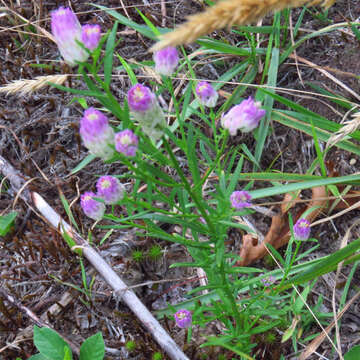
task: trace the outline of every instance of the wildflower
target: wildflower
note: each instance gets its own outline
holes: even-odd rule
[[[310,235],[310,223],[307,219],[303,218],[299,218],[301,219],[298,219],[293,228],[294,235],[296,240],[299,240],[304,241],[308,239]]]
[[[114,144],[114,133],[113,129],[109,125],[107,117],[101,112],[92,107],[88,108],[90,109],[85,110],[84,115],[80,122],[80,134],[85,146],[90,152],[96,156],[100,157],[105,160],[109,160],[113,156],[114,152],[113,148],[109,146]]]
[[[243,132],[249,132],[256,128],[259,124],[260,119],[265,115],[266,111],[260,108],[261,105],[260,102],[255,102],[250,96],[247,100],[243,100],[240,104],[233,107],[227,114],[222,116],[221,124],[224,128],[229,130],[230,135],[235,136],[238,130],[240,130]]]
[[[80,201],[81,205],[82,208],[86,216],[87,216],[94,220],[101,220],[105,212],[105,206],[102,202],[98,202],[92,198],[97,196],[92,192],[85,192],[81,197]]]
[[[93,50],[98,46],[101,36],[101,29],[99,25],[92,25],[89,24],[82,26],[82,29],[81,40],[85,47],[92,51]]]
[[[76,42],[82,40],[82,31],[81,26],[74,12],[69,8],[60,7],[59,9],[51,13],[51,30],[57,44],[60,52],[66,63],[72,66],[76,65],[76,61],[81,62],[86,61],[88,57],[88,53]]]
[[[160,74],[162,75],[169,76],[173,73],[178,64],[179,60],[178,52],[177,51],[175,47],[167,47],[154,53],[153,57],[155,64],[155,71]]]
[[[196,90],[195,90],[201,104],[210,108],[215,106],[218,98],[218,94],[211,84],[205,81],[200,81],[197,86],[196,85]]]
[[[261,281],[262,282],[264,286],[269,286],[273,284],[276,280],[277,279],[273,276],[271,275],[265,278],[262,278]]]
[[[154,93],[147,87],[141,84],[135,84],[128,92],[128,96],[127,96],[129,107],[134,118],[140,125],[144,133],[148,136],[155,141],[159,139],[163,135],[163,130],[166,126],[165,118],[162,110],[158,102]]]
[[[115,134],[115,147],[118,152],[123,154],[126,156],[135,156],[137,150],[138,144],[138,138],[131,130],[127,129],[124,130],[119,132]]]
[[[192,316],[191,312],[185,309],[180,309],[182,310],[177,311],[174,315],[175,320],[178,327],[179,326],[181,328],[189,328],[192,322]]]
[[[250,207],[251,205],[250,201],[251,199],[251,195],[246,191],[235,191],[231,194],[230,198],[231,204],[236,210],[239,210],[245,207]]]
[[[125,190],[124,186],[120,182],[117,178],[110,176],[103,176],[98,179],[96,184],[97,192],[97,196],[103,198],[106,204],[114,204],[123,199]]]

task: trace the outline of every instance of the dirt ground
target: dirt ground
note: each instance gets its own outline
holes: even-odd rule
[[[18,214],[14,231],[5,237],[0,237],[0,284],[20,302],[39,316],[46,314],[53,328],[78,345],[90,336],[101,330],[106,343],[106,359],[150,359],[146,354],[162,351],[126,306],[114,298],[110,289],[85,261],[89,282],[96,276],[91,299],[75,289],[82,286],[81,268],[77,257],[70,251],[60,235],[29,209],[22,200],[14,201],[16,195],[11,188],[0,194],[0,214],[14,207]],[[118,163],[107,165],[97,159],[75,175],[68,174],[87,154],[77,134],[82,110],[78,103],[71,103],[72,96],[53,89],[46,89],[23,96],[0,94],[0,154],[31,181],[29,187],[42,195],[61,216],[67,217],[59,196],[60,189],[70,203],[79,198],[79,194],[93,188],[96,174],[119,174],[126,170]],[[99,249],[102,255],[129,286],[151,281],[151,285],[135,287],[136,293],[150,310],[156,310],[183,300],[187,291],[199,284],[194,271],[187,269],[168,269],[173,262],[191,260],[182,246],[135,235],[134,231],[114,231]],[[61,63],[56,45],[45,37],[35,35],[29,26],[24,26],[18,15],[50,31],[49,13],[67,1],[1,0],[0,5],[12,10],[0,18],[0,86],[21,79],[33,79],[38,76],[71,72],[69,68]],[[360,83],[356,75],[360,74],[359,41],[341,32],[332,32],[325,36],[309,40],[297,50],[297,55],[327,69],[339,80],[360,94]],[[261,165],[265,168],[281,153],[273,168],[286,172],[303,173],[316,156],[313,144],[307,136],[274,122],[272,135],[267,142]],[[0,359],[27,358],[36,352],[29,334],[24,338],[18,338],[27,327],[33,325],[32,320],[0,295]],[[170,27],[183,22],[187,15],[203,9],[202,1],[178,0],[164,2],[165,13],[160,1],[138,0],[136,4],[155,24]],[[291,59],[281,66],[278,87],[313,91],[306,82],[323,86],[356,102],[353,97],[336,83],[314,68],[300,66],[304,88],[301,82],[297,70]],[[336,250],[347,229],[360,215],[355,211],[328,223],[320,224],[313,235],[319,239],[320,247],[314,256],[322,256]],[[175,327],[172,318],[160,322],[191,359],[216,359],[219,349],[200,349],[199,345],[204,338],[204,329],[195,329],[193,343],[187,345],[185,331]],[[126,59],[144,60],[152,58],[147,50],[153,43],[120,24],[119,31],[122,39],[116,51]],[[359,303],[355,303],[343,318],[341,331],[343,352],[358,342],[360,325]],[[100,23],[104,32],[112,27],[113,18],[101,11],[93,12],[94,8],[82,0],[69,1],[83,23]],[[358,19],[360,15],[360,2],[356,0],[339,0],[329,11],[329,18],[335,22]],[[335,149],[327,156],[340,175],[352,174],[360,170],[359,159],[349,153]],[[291,344],[277,342],[271,347],[258,338],[259,356],[255,359],[278,360],[282,353],[288,359],[293,358]],[[294,99],[309,109],[337,122],[341,121],[339,109],[322,100],[316,101],[303,97]],[[324,297],[323,311],[331,311],[331,294],[334,275],[330,274],[320,280],[312,299],[314,303],[320,295]],[[97,4],[112,7],[137,22],[142,23],[133,1],[97,0]],[[197,69],[199,78],[216,79],[237,62],[237,58],[232,58],[223,66],[204,64]],[[160,259],[135,262],[131,255],[133,250],[147,251],[154,244],[160,245],[164,251]],[[130,84],[124,72],[116,70],[112,87],[113,92],[121,103]],[[79,202],[75,201],[72,211],[85,236],[92,223],[81,212]],[[321,19],[306,14],[304,27],[315,30],[325,26]],[[326,340],[317,351],[330,359],[337,359]],[[226,31],[218,31],[211,36],[225,38],[234,44],[237,36]],[[93,235],[96,244],[105,235],[106,230],[94,229]],[[244,141],[251,150],[255,147],[253,141],[241,135],[233,141]],[[254,219],[265,234],[270,223],[261,219]],[[138,346],[131,352],[125,349],[124,344],[133,339]],[[70,78],[66,85],[82,88],[81,82]],[[50,306],[62,303],[57,314],[50,315]],[[359,227],[351,234],[355,238],[360,236]],[[360,286],[360,276],[356,274],[355,285]],[[239,234],[234,233],[233,242],[239,242]],[[218,332],[216,327],[209,326],[208,332]],[[340,280],[345,279],[349,269],[345,269]],[[245,164],[244,171],[251,170],[250,164]],[[186,49],[193,50],[198,46],[193,44]],[[221,350],[230,359],[232,353]],[[293,10],[294,20],[300,10]],[[340,288],[336,296],[342,296]],[[316,354],[310,359],[319,359]],[[169,282],[156,282],[165,279]]]

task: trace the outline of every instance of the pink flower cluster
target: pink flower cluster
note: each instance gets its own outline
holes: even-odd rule
[[[89,55],[88,53],[78,42],[82,42],[85,47],[90,50],[94,50],[98,46],[101,36],[101,30],[99,25],[91,25],[89,24],[82,26],[78,20],[74,12],[69,8],[61,7],[51,13],[51,30],[60,51],[60,52],[66,63],[72,66],[76,65],[76,62],[82,62],[86,61]]]
[[[249,132],[255,129],[259,124],[261,118],[265,115],[266,111],[260,108],[261,104],[259,102],[255,102],[250,96],[248,99],[244,100],[238,105],[235,106],[228,111],[228,113],[222,116],[221,123],[222,127],[229,130],[230,135],[235,136],[238,130],[245,132]]]
[[[103,176],[98,179],[96,184],[97,192],[96,194],[92,192],[86,192],[81,196],[80,200],[81,206],[86,216],[87,216],[96,221],[101,220],[104,215],[105,211],[105,204],[110,204],[112,205],[117,203],[123,199],[125,191],[124,187],[117,178],[110,176]],[[98,201],[93,198],[101,198],[103,202]]]
[[[135,156],[138,144],[138,138],[131,130],[127,129],[115,134],[113,129],[109,124],[108,118],[100,111],[90,106],[84,113],[83,117],[80,122],[80,134],[85,146],[92,154],[101,158],[104,160],[108,160],[112,158],[115,152],[114,147],[118,152],[123,154],[126,156]]]

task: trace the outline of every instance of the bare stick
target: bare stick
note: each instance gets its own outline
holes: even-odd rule
[[[84,255],[91,264],[102,276],[107,283],[114,290],[114,294],[120,297],[124,302],[136,315],[145,327],[152,335],[157,342],[170,357],[172,359],[176,360],[189,359],[186,356],[153,316],[150,311],[146,308],[133,291],[132,292],[103,258],[102,258],[96,250],[89,246],[87,242],[69,226],[47,203],[37,192],[31,192],[33,203],[37,209],[55,229],[61,229],[61,233],[67,233],[77,244],[76,248],[81,248]]]

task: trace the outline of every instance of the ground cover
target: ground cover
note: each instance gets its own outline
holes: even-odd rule
[[[170,29],[185,21],[185,16],[205,10],[205,4],[199,1],[143,2],[135,5],[131,2],[97,1],[96,6],[80,1],[71,4],[82,23],[100,24],[103,34],[113,31],[119,41],[113,49],[109,89],[121,107],[132,85],[138,81],[155,90],[168,124],[167,139],[157,157],[154,143],[141,136],[140,147],[149,165],[138,156],[139,169],[158,169],[130,175],[131,163],[122,158],[106,163],[99,158],[91,159],[79,135],[79,123],[85,107],[107,108],[99,97],[73,94],[48,86],[36,90],[34,83],[23,82],[42,76],[57,76],[49,80],[70,88],[86,91],[89,86],[76,71],[61,60],[56,44],[50,40],[50,13],[63,3],[18,1],[3,3],[0,34],[1,84],[6,87],[0,98],[0,153],[28,182],[26,188],[41,194],[59,214],[69,221],[68,203],[80,233],[91,241],[102,256],[153,313],[190,359],[240,358],[246,355],[256,359],[298,358],[300,351],[322,332],[317,321],[325,328],[334,318],[334,307],[338,313],[345,307],[338,332],[332,331],[309,358],[337,359],[358,343],[358,261],[351,260],[336,272],[338,263],[350,255],[324,261],[333,266],[321,268],[314,278],[309,273],[316,259],[338,253],[339,249],[352,244],[354,254],[359,236],[357,222],[359,133],[357,112],[359,101],[359,37],[356,24],[360,11],[357,1],[339,1],[326,12],[320,8],[298,8],[267,16],[253,28],[235,26],[232,30],[221,29],[180,50],[180,67],[170,78],[159,76],[154,70],[150,49],[157,35],[153,27]],[[106,347],[106,358],[149,359],[159,351],[164,359],[167,355],[128,307],[121,302],[88,262],[69,249],[62,236],[34,213],[24,201],[17,198],[16,187],[5,177],[1,183],[1,216],[17,211],[13,230],[0,237],[0,352],[3,359],[27,358],[36,352],[32,336],[34,320],[20,309],[22,304],[70,341],[74,351],[87,338],[101,331]],[[97,225],[83,214],[78,197],[86,191],[93,190],[98,176],[117,175],[133,199],[115,206]],[[255,132],[238,132],[232,137],[223,130],[221,116],[248,96],[256,96],[267,115]],[[194,90],[199,80],[207,80],[218,90],[219,98],[215,108],[209,109],[199,104]],[[297,243],[291,236],[292,222],[306,215],[312,221],[311,235],[317,242]],[[236,311],[227,313],[226,302],[232,295],[248,317],[248,338],[237,330]],[[234,211],[229,200],[232,190],[250,190],[253,208]],[[175,311],[186,307],[193,311],[194,323],[190,330],[176,327],[173,316]],[[213,266],[221,257],[223,266],[231,265],[235,270],[226,269],[230,293],[224,296]],[[121,121],[130,121],[127,116],[111,111],[109,117],[111,126],[121,127]],[[274,246],[292,244],[281,248],[271,256],[260,242],[264,239]],[[187,242],[195,238],[200,245],[213,241],[209,248],[200,251]],[[212,286],[199,288],[193,296],[187,293],[205,284],[206,277]],[[175,263],[186,263],[187,267],[170,267]],[[89,159],[88,165],[78,167],[83,159]],[[26,94],[20,94],[23,85],[29,86]],[[199,300],[213,299],[201,307]],[[335,351],[330,341],[341,343]],[[207,340],[213,346],[200,348]],[[129,213],[138,216],[124,221]],[[215,232],[221,233],[220,241],[215,239]],[[297,300],[302,293],[306,304]],[[102,55],[110,49],[104,44]],[[343,129],[340,124],[351,120]],[[266,310],[257,318],[261,307]],[[18,301],[10,302],[9,294]],[[201,205],[202,199],[211,206]]]

